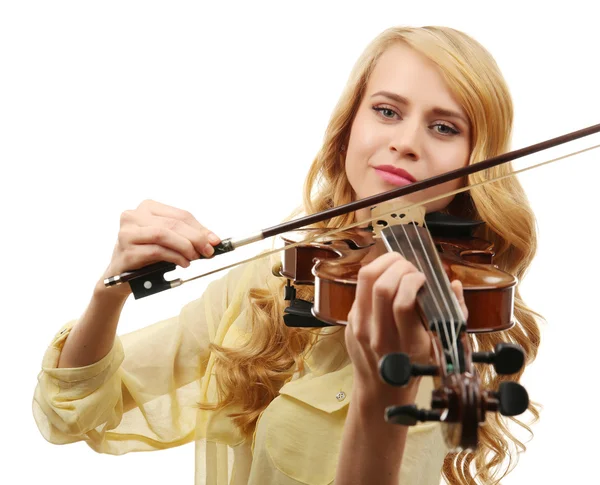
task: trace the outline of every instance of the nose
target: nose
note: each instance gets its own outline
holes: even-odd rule
[[[418,122],[406,120],[398,125],[397,124],[391,138],[389,147],[390,151],[394,153],[401,159],[408,159],[413,161],[417,161],[420,159],[421,151],[420,128]]]

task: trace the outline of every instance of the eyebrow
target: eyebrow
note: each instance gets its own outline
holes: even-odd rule
[[[469,123],[463,115],[458,112],[438,107],[434,107],[431,111],[435,114],[443,116],[453,117],[462,120],[469,127]],[[370,96],[373,97],[381,95],[396,101],[401,104],[410,105],[408,99],[395,93],[386,91],[379,91]]]

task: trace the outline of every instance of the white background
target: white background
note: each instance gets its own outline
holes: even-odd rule
[[[356,58],[373,37],[390,25],[449,25],[471,34],[492,52],[508,80],[516,106],[513,148],[518,148],[600,122],[597,19],[591,7],[572,1],[550,8],[546,2],[321,2],[275,3],[115,1],[93,2],[6,2],[0,8],[0,67],[1,253],[3,272],[1,283],[2,369],[1,483],[95,484],[118,483],[193,483],[193,445],[166,451],[113,457],[94,453],[82,443],[61,447],[48,444],[39,434],[31,414],[31,401],[43,353],[59,326],[83,312],[94,285],[108,263],[118,229],[119,214],[149,197],[188,210],[222,237],[236,236],[276,224],[298,204],[304,175],[318,149],[328,118]],[[596,275],[600,270],[596,251],[598,162],[600,150],[535,170],[521,177],[538,218],[540,239],[539,253],[522,286],[527,303],[547,317],[539,357],[523,379],[532,399],[545,404],[541,422],[534,426],[535,437],[506,484],[561,482],[590,483],[597,480],[596,440],[600,426],[596,417],[598,324]],[[182,305],[201,294],[208,280],[200,280],[146,299],[126,303],[119,332],[126,333],[177,313]],[[538,160],[600,142],[597,136],[542,155]],[[198,261],[180,274],[190,277],[206,268]],[[237,258],[254,253],[254,248],[236,253]]]

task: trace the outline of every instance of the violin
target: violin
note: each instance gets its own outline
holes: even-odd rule
[[[482,222],[452,219],[438,214],[424,214],[424,206],[429,202],[468,190],[473,186],[466,186],[449,193],[405,207],[388,206],[385,202],[452,180],[464,177],[539,151],[599,132],[600,124],[592,126],[405,186],[268,228],[246,237],[225,239],[215,247],[213,257],[266,238],[298,230],[349,212],[369,207],[372,211],[372,218],[341,228],[325,229],[306,229],[284,238],[284,248],[266,252],[256,257],[264,257],[283,250],[282,265],[275,273],[288,279],[284,297],[291,305],[285,310],[284,321],[287,326],[315,326],[344,325],[353,302],[358,269],[370,258],[387,251],[398,251],[426,275],[426,282],[417,295],[417,308],[432,340],[432,350],[429,364],[411,363],[407,354],[394,353],[384,356],[379,363],[380,377],[390,385],[403,386],[413,377],[427,375],[435,379],[430,411],[413,406],[391,406],[386,409],[385,418],[388,422],[409,426],[421,421],[438,421],[442,422],[446,443],[455,450],[474,449],[478,446],[478,430],[487,413],[497,411],[506,416],[515,416],[525,411],[529,403],[528,393],[520,384],[510,381],[502,382],[497,392],[482,389],[474,363],[492,364],[497,374],[508,375],[521,371],[525,360],[523,350],[512,343],[499,343],[492,352],[473,352],[468,333],[503,331],[512,327],[514,293],[517,282],[513,276],[500,270],[493,264],[494,249],[490,243],[474,236],[475,229]],[[164,274],[177,268],[171,262],[159,262],[104,279],[106,288],[128,282],[136,300],[255,259],[251,258],[186,280],[166,280]],[[449,285],[449,279],[461,279],[469,315],[467,323]],[[295,299],[295,284],[311,284],[315,286],[314,303]],[[487,183],[565,158],[564,156],[482,182]],[[372,221],[372,231],[358,227]],[[597,148],[599,144],[577,153]]]
[[[518,282],[515,277],[499,269],[493,262],[493,245],[488,241],[474,236],[474,232],[484,222],[467,220],[441,213],[425,214],[422,206],[417,211],[389,210],[390,203],[372,208],[375,220],[372,228],[347,231],[334,237],[317,238],[308,244],[297,243],[306,239],[306,232],[323,232],[315,228],[282,237],[286,246],[280,266],[273,269],[276,275],[288,278],[284,298],[291,302],[285,311],[284,322],[291,327],[315,327],[347,324],[347,317],[354,301],[359,269],[385,251],[397,251],[426,275],[426,282],[417,295],[417,310],[432,339],[432,353],[428,364],[411,363],[408,354],[394,353],[383,356],[379,364],[380,377],[390,385],[404,386],[415,376],[433,376],[434,384],[430,410],[417,409],[415,405],[387,407],[385,417],[388,422],[403,425],[414,425],[419,421],[442,421],[446,444],[455,451],[477,448],[478,429],[489,411],[497,411],[506,416],[515,416],[527,410],[530,401],[524,387],[512,381],[502,382],[497,392],[483,391],[473,363],[492,363],[497,373],[505,375],[518,373],[526,361],[522,348],[512,343],[499,343],[493,352],[473,352],[467,333],[506,331],[513,326],[514,291]],[[469,317],[466,321],[450,285],[452,279],[461,279]],[[293,284],[314,285],[314,303],[295,298],[296,291]]]

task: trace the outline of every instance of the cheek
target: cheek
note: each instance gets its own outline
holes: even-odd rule
[[[351,157],[362,157],[369,156],[381,145],[384,134],[382,129],[369,118],[370,114],[362,110],[357,115],[353,123],[348,144],[348,152]]]
[[[437,158],[435,171],[437,174],[441,174],[462,168],[468,165],[469,161],[469,149],[467,143],[457,143],[447,147],[446,150],[440,150],[439,155]]]
[[[352,185],[356,186],[364,176],[364,174],[368,167],[368,161],[372,154],[376,143],[373,132],[366,125],[361,118],[357,117],[353,125],[350,135],[345,155],[345,170]]]
[[[469,151],[468,144],[464,143],[451,147],[445,151],[444,156],[437,159],[435,171],[437,175],[455,170],[467,166],[469,162]],[[440,185],[426,189],[425,193],[422,198],[425,199],[451,192],[459,188],[463,185],[463,180],[459,179],[455,179]],[[452,200],[453,196],[427,204],[428,211],[441,210]]]
[[[361,158],[356,153],[352,151],[347,151],[345,159],[345,168],[346,176],[350,184],[355,192],[358,193],[360,192],[360,182],[364,177],[364,170],[363,163],[361,163]]]

